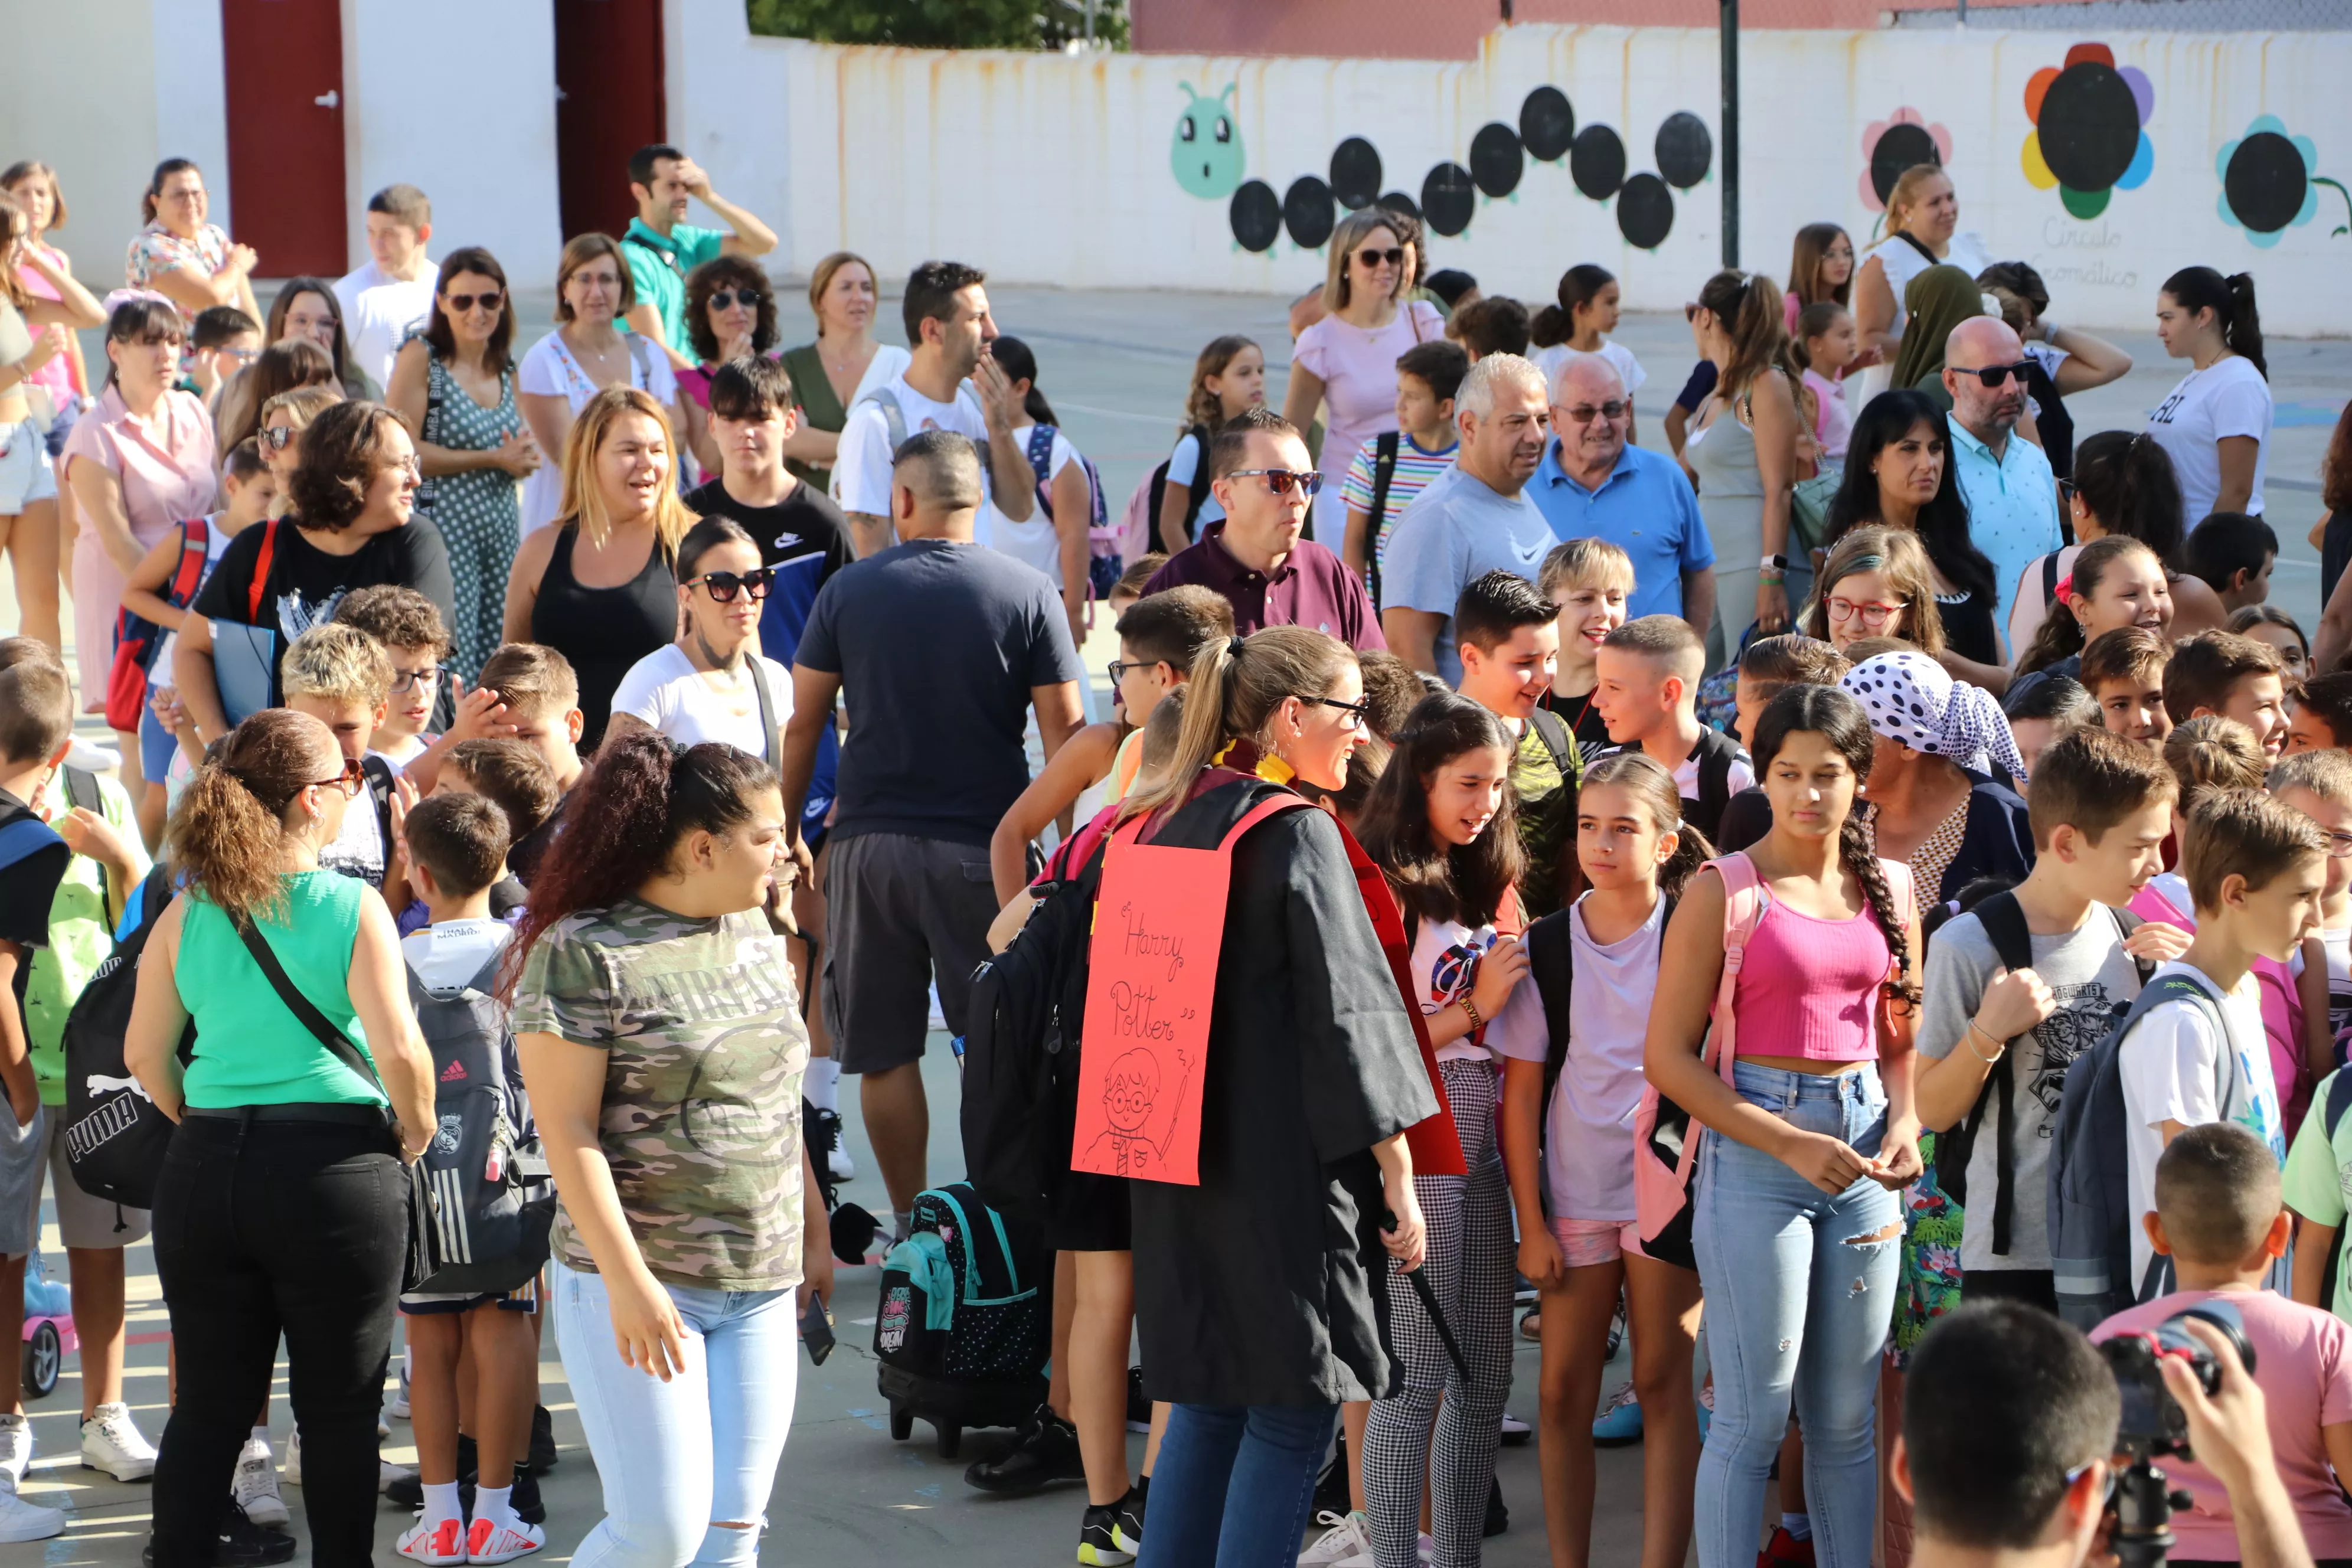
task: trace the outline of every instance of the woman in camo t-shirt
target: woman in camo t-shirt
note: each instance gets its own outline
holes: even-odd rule
[[[800,1088],[809,1047],[784,947],[761,912],[784,838],[777,777],[758,759],[719,743],[681,750],[642,732],[609,741],[578,788],[571,816],[602,830],[562,837],[542,864],[515,950],[524,954],[513,1016],[525,1079],[560,1193],[552,1292],[564,1363],[604,1487],[608,1515],[578,1547],[573,1561],[597,1568],[754,1563],[766,1502],[792,1419],[797,1367],[797,1307],[809,1291],[832,1294],[824,1208],[803,1147]]]

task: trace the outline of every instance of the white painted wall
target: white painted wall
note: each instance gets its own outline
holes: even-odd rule
[[[56,238],[74,258],[77,275],[97,286],[119,287],[128,245],[141,226],[138,199],[157,163],[159,82],[163,73],[158,16],[175,0],[78,0],[67,5],[11,5],[5,29],[9,51],[0,68],[0,165],[30,156],[54,166],[68,205],[68,225]],[[225,173],[225,151],[220,162],[205,164],[210,176]]]
[[[688,3],[672,26],[669,110],[674,135],[784,237],[776,269],[804,273],[824,252],[848,246],[894,277],[934,255],[973,260],[1004,282],[1297,291],[1323,268],[1283,239],[1261,256],[1234,243],[1224,200],[1187,195],[1171,175],[1170,147],[1187,81],[1213,98],[1233,82],[1248,173],[1281,194],[1298,174],[1325,174],[1338,141],[1360,133],[1379,147],[1388,186],[1415,193],[1434,163],[1466,160],[1472,134],[1491,120],[1515,125],[1526,92],[1547,82],[1568,93],[1580,123],[1609,122],[1627,143],[1630,174],[1652,169],[1655,129],[1672,111],[1692,110],[1718,134],[1717,37],[1709,29],[1520,26],[1499,32],[1474,63],[932,53],[749,38],[738,5]],[[2072,34],[1968,31],[1750,32],[1744,37],[1744,262],[1780,277],[1798,226],[1826,217],[1865,237],[1877,217],[1860,196],[1867,128],[1907,106],[1949,132],[1964,228],[1979,231],[1994,255],[2033,261],[2051,284],[2058,319],[2103,328],[2146,327],[2161,279],[2191,262],[2255,273],[2265,327],[2286,334],[2352,331],[2342,287],[2352,240],[2328,235],[2347,216],[2324,189],[2318,216],[2264,249],[2221,218],[2216,156],[2265,112],[2317,142],[2320,174],[2352,182],[2341,83],[2352,78],[2352,34],[2095,34],[2154,82],[2152,177],[2084,222],[2024,175],[2025,87],[2036,69],[2062,65]],[[1612,209],[1579,195],[1563,163],[1529,165],[1514,197],[1481,203],[1466,235],[1433,242],[1437,262],[1472,269],[1489,289],[1543,300],[1567,264],[1593,259],[1619,273],[1629,307],[1670,310],[1688,299],[1719,260],[1719,186],[1714,175],[1676,197],[1676,221],[1654,256],[1633,250],[1619,235]]]

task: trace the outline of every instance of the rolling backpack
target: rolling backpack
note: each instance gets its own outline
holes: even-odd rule
[[[69,1172],[79,1188],[93,1196],[131,1208],[152,1209],[160,1172],[175,1124],[157,1108],[125,1064],[123,1047],[135,997],[139,956],[174,894],[168,869],[159,865],[131,895],[111,952],[94,971],[68,1012],[62,1037],[67,1091],[62,1136]],[[184,1029],[177,1053],[184,1067],[193,1058],[196,1030],[192,1019]]]
[[[492,955],[470,982],[453,989],[427,989],[412,972],[408,975],[409,1001],[434,1060],[437,1131],[419,1161],[435,1200],[431,1207],[436,1269],[415,1288],[423,1291],[505,1294],[534,1278],[548,1258],[557,1192],[519,1089],[520,1075],[507,1007],[494,997],[501,953]]]
[[[119,731],[134,733],[139,730],[153,667],[164,637],[164,628],[124,607],[117,611],[113,656],[104,699],[108,724]],[[192,603],[204,579],[212,531],[205,519],[194,518],[181,522],[181,553],[163,596],[173,609],[184,609]]]
[[[1987,1087],[1962,1121],[1937,1136],[1936,1161],[1937,1184],[1952,1202],[1964,1209],[1969,1205],[1968,1169],[1990,1108],[1997,1143],[1996,1188],[1993,1195],[1991,1251],[1998,1258],[2011,1253],[2014,1204],[2013,1179],[2016,1131],[2014,1104],[2017,1089],[2013,1053],[2006,1049],[1989,1072]],[[1973,910],[2003,966],[2012,972],[2032,967],[2031,931],[2012,890],[1987,896]],[[2127,910],[2108,908],[2120,936],[2126,939],[2142,921]],[[2153,961],[2136,959],[2140,986],[2145,990],[2155,972]],[[2128,1014],[2130,1004],[2116,1003],[2113,1015],[2119,1019]]]
[[[1013,1426],[1033,1415],[1047,1394],[1045,1369],[1051,1347],[1053,1256],[1039,1228],[990,1209],[968,1183],[956,1183],[918,1194],[908,1239],[892,1248],[884,1263],[874,1339],[878,1391],[889,1404],[891,1436],[905,1441],[918,1415],[934,1425],[941,1457],[954,1458],[965,1426]]]

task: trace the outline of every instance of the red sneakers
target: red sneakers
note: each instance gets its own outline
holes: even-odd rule
[[[1783,1527],[1776,1527],[1769,1542],[1759,1554],[1758,1568],[1815,1568],[1814,1544],[1811,1540],[1798,1541]]]

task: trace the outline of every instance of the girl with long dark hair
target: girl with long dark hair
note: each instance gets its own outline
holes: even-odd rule
[[[1623,385],[1628,409],[1627,441],[1637,441],[1633,406],[1636,389],[1645,383],[1647,374],[1631,350],[1605,336],[1618,327],[1622,291],[1616,276],[1595,263],[1579,263],[1565,269],[1556,289],[1557,304],[1541,307],[1530,321],[1530,349],[1526,356],[1544,373],[1548,384],[1556,382],[1559,368],[1578,354],[1599,354],[1617,370]]]
[[[2149,416],[2147,432],[2166,447],[2179,473],[2184,503],[2181,525],[2189,531],[2217,510],[2262,515],[2266,451],[2274,416],[2252,279],[2249,273],[2223,276],[2210,267],[2189,267],[2172,274],[2161,288],[2158,304],[2158,333],[2170,357],[2190,360],[2192,368]]]
[[[1919,941],[1908,868],[1873,854],[1856,795],[1871,771],[1874,737],[1862,703],[1835,688],[1787,688],[1768,704],[1757,725],[1754,754],[1773,814],[1770,832],[1745,853],[1710,863],[1686,889],[1668,927],[1643,1055],[1648,1081],[1691,1117],[1702,1142],[1694,1196],[1694,1253],[1709,1303],[1716,1410],[1697,1473],[1696,1522],[1701,1568],[1748,1568],[1768,1476],[1793,1405],[1805,1435],[1804,1471],[1817,1560],[1827,1568],[1859,1568],[1870,1560],[1876,1495],[1874,1397],[1902,1235],[1899,1191],[1920,1173],[1911,1043]],[[1747,931],[1727,1015],[1717,1018],[1713,1058],[1700,1055],[1726,965],[1727,920]],[[1722,1037],[1737,1023],[1736,1052]]]
[[[2174,467],[2163,446],[2146,432],[2110,430],[2086,437],[2076,448],[2072,479],[2060,481],[2076,543],[2030,563],[2019,577],[2008,631],[2011,650],[2027,649],[2056,605],[2056,588],[2071,573],[2081,550],[2102,537],[2126,536],[2145,543],[2163,564],[2174,604],[2173,632],[2181,637],[2221,627],[2229,614],[2211,586],[2182,569],[2181,495]]]
[[[2076,555],[2061,605],[2044,620],[2034,639],[2020,657],[2016,669],[2020,679],[2034,671],[2077,679],[2084,647],[2097,637],[2120,626],[2143,626],[2166,635],[2173,622],[2173,598],[2161,560],[2146,543],[2126,536],[2106,535],[2083,547]]]
[[[1708,669],[1720,669],[1735,657],[1746,624],[1752,620],[1759,636],[1778,634],[1792,626],[1791,596],[1787,579],[1790,496],[1806,426],[1794,396],[1801,375],[1790,359],[1778,287],[1766,275],[1724,270],[1713,276],[1686,311],[1697,352],[1718,369],[1715,389],[1695,412],[1684,448],[1684,461],[1699,476],[1700,507],[1717,552],[1717,613],[1707,632]],[[1806,562],[1798,565],[1800,585],[1811,574]]]
[[[1084,646],[1089,579],[1089,527],[1095,512],[1094,481],[1089,466],[1067,437],[1039,384],[1036,355],[1023,340],[1001,335],[992,342],[991,353],[1004,369],[1023,414],[1012,437],[1027,456],[1035,477],[1037,508],[1030,522],[995,521],[999,549],[1015,549],[1008,534],[1026,535],[1015,552],[1059,582],[1075,643]]]

